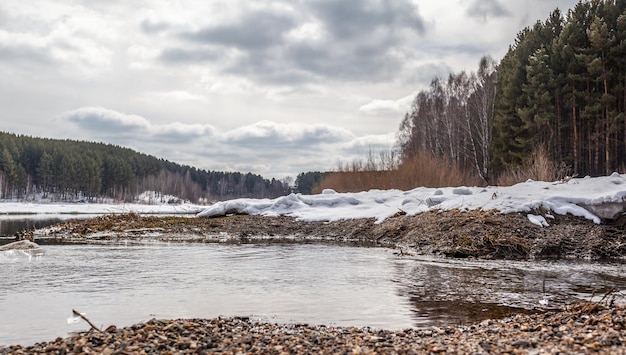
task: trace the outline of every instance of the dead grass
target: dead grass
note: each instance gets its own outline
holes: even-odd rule
[[[534,149],[531,155],[523,165],[518,167],[512,168],[499,175],[496,181],[496,185],[503,186],[510,186],[531,179],[535,181],[553,181],[565,179],[570,168],[562,163],[558,163],[550,158],[549,154],[545,146],[541,145]]]
[[[473,174],[458,167],[445,160],[439,159],[428,153],[421,153],[412,158],[398,163],[394,163],[381,157],[381,162],[377,164],[373,163],[371,155],[365,163],[356,161],[345,165],[336,172],[328,174],[318,185],[313,187],[313,193],[318,193],[327,188],[340,192],[353,192],[366,191],[372,189],[393,189],[408,190],[418,187],[477,186],[482,184],[482,180]],[[392,169],[377,169],[381,167],[389,167]]]
[[[465,170],[444,159],[438,158],[429,153],[422,152],[411,158],[402,161],[392,152],[382,152],[378,158],[370,153],[365,160],[356,160],[339,166],[336,172],[329,173],[321,182],[313,187],[312,193],[319,193],[324,189],[332,189],[338,192],[356,192],[374,189],[393,189],[408,190],[418,187],[483,186],[485,182],[476,175],[473,170]],[[498,175],[495,184],[501,186],[509,186],[531,179],[537,181],[554,181],[566,179],[570,168],[564,164],[556,162],[551,159],[545,146],[538,146],[522,166],[512,168]]]

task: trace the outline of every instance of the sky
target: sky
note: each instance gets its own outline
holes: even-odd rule
[[[416,93],[437,77],[445,77],[451,72],[474,71],[484,54],[500,60],[521,29],[547,17],[557,7],[564,13],[578,3],[574,0],[358,0],[184,0],[89,1],[85,0],[2,0],[0,10],[0,130],[30,136],[103,142],[131,148],[143,153],[206,170],[253,172],[268,178],[294,177],[301,172],[329,170],[372,152],[391,149],[395,143],[397,130]]]

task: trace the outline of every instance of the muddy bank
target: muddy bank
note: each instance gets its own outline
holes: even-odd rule
[[[78,222],[66,222],[53,227],[37,230],[26,236],[39,241],[51,241],[71,243],[104,243],[149,240],[168,241],[248,243],[255,242],[304,242],[331,241],[402,248],[406,252],[462,258],[470,257],[523,259],[528,258],[587,258],[594,259],[626,257],[626,234],[624,228],[626,217],[598,225],[580,217],[554,215],[554,219],[549,219],[550,227],[540,227],[531,223],[525,214],[501,214],[492,212],[476,211],[465,212],[452,210],[426,212],[415,216],[397,215],[378,224],[372,219],[345,220],[330,222],[302,222],[286,216],[271,217],[244,215],[237,215],[215,218],[204,218],[140,216],[135,214],[109,215]]]
[[[609,304],[592,304],[583,303],[567,307],[564,311],[530,315],[517,315],[499,320],[489,320],[470,326],[418,329],[391,331],[368,328],[319,326],[303,324],[283,324],[259,323],[247,318],[153,320],[120,329],[110,325],[105,331],[92,330],[72,337],[41,343],[26,347],[16,345],[0,349],[0,354],[46,353],[51,354],[82,353],[119,354],[185,353],[194,354],[222,353],[253,354],[373,354],[377,353],[400,354],[428,354],[439,353],[482,354],[593,353],[620,354],[625,352],[626,308]]]

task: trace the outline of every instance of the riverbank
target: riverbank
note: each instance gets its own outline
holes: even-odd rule
[[[22,235],[40,243],[51,242],[108,244],[142,242],[149,240],[172,242],[231,243],[295,243],[328,242],[353,243],[357,245],[398,248],[403,252],[463,258],[469,257],[497,259],[552,258],[620,258],[626,255],[626,238],[622,219],[607,221],[600,225],[579,217],[555,215],[548,227],[540,227],[530,222],[526,214],[452,210],[427,212],[414,216],[408,216],[400,213],[379,223],[374,219],[359,219],[328,222],[303,222],[291,217],[279,216],[275,217],[244,215],[208,218],[142,216],[135,214],[107,215],[81,221],[70,221]],[[562,311],[528,315],[520,314],[497,320],[490,320],[468,326],[435,327],[394,331],[365,328],[258,323],[246,318],[230,318],[179,320],[154,320],[121,329],[110,327],[103,333],[93,331],[68,338],[26,347],[17,345],[0,349],[0,353],[45,353],[84,352],[121,353],[181,352],[312,353],[358,352],[363,353],[426,353],[445,352],[468,353],[500,353],[575,352],[625,353],[624,344],[626,307],[606,302],[602,304],[583,303],[567,306]]]
[[[413,216],[408,216],[400,213],[379,223],[373,218],[368,218],[327,222],[301,222],[292,217],[281,216],[235,215],[211,218],[199,218],[175,216],[162,217],[133,214],[107,215],[86,220],[65,222],[52,227],[39,229],[22,236],[40,242],[50,241],[65,243],[106,243],[129,242],[146,240],[191,242],[251,243],[282,242],[346,242],[358,245],[393,247],[411,253],[462,258],[470,257],[496,259],[559,258],[578,258],[595,259],[622,258],[626,256],[626,217],[597,224],[587,219],[566,215],[552,215],[549,227],[541,227],[530,222],[526,214],[516,213],[503,214],[491,211],[474,210],[470,211],[449,210],[445,211],[429,211]],[[540,214],[546,211],[535,211]]]
[[[111,326],[102,332],[94,329],[65,339],[59,338],[51,342],[45,342],[26,347],[15,345],[0,350],[0,354],[46,353],[51,354],[78,353],[122,354],[187,353],[303,354],[308,353],[324,354],[351,353],[367,354],[380,353],[432,354],[437,353],[482,354],[513,353],[517,354],[544,353],[585,353],[618,354],[626,353],[624,346],[626,330],[626,307],[595,303],[582,303],[569,306],[564,311],[530,315],[517,315],[498,320],[489,320],[470,326],[465,326],[391,331],[368,328],[318,326],[302,324],[283,324],[259,323],[247,318],[153,320],[121,329]]]

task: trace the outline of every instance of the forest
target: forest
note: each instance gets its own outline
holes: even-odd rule
[[[580,2],[564,16],[557,8],[547,19],[520,31],[503,59],[498,63],[488,57],[483,58],[476,73],[451,73],[447,79],[435,79],[428,88],[418,93],[409,112],[401,123],[398,136],[402,160],[407,161],[418,154],[427,153],[451,163],[466,171],[472,171],[486,183],[496,184],[500,176],[527,163],[533,156],[533,151],[542,148],[559,169],[573,175],[605,175],[626,169],[626,0],[605,1],[595,0]]]
[[[132,202],[137,195],[145,191],[154,191],[197,203],[204,203],[241,197],[270,198],[287,194],[290,190],[289,184],[275,179],[269,180],[251,173],[205,171],[193,167],[181,165],[121,147],[107,144],[76,141],[36,138],[0,132],[0,199],[16,199],[20,200],[41,199],[97,202],[105,199]]]

